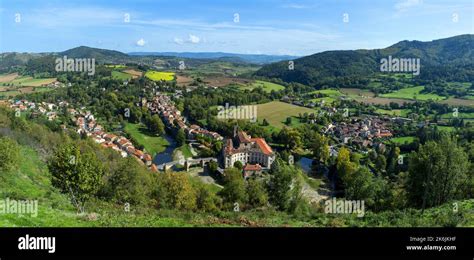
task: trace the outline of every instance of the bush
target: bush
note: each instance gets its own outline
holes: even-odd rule
[[[18,145],[15,141],[11,139],[6,137],[2,137],[1,139],[0,137],[0,172],[8,172],[13,169],[17,164],[18,166],[19,156],[19,149]]]

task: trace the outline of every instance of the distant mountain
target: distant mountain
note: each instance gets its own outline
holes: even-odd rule
[[[369,76],[380,71],[380,60],[389,56],[400,58],[420,58],[421,70],[420,78],[427,77],[443,76],[450,77],[461,77],[465,80],[473,81],[474,77],[474,35],[461,35],[457,36],[428,42],[414,41],[402,41],[384,49],[344,51],[328,51],[311,55],[294,60],[294,70],[289,70],[289,65],[288,61],[282,61],[264,66],[255,73],[255,75],[271,78],[277,78],[287,82],[296,82],[312,86],[315,86],[328,83],[335,79],[356,77],[354,78],[361,78]]]
[[[24,53],[12,52],[8,52],[6,53],[1,53],[0,56],[0,72],[4,72],[9,70],[8,69],[15,66],[19,66],[27,64],[27,62],[31,59],[39,58],[47,54]]]
[[[265,64],[298,58],[297,56],[281,55],[274,55],[252,54],[241,54],[218,52],[131,52],[130,55],[137,56],[167,56],[187,58],[198,59],[226,59],[232,61],[237,61],[239,60],[251,63],[260,64]]]
[[[104,49],[94,48],[85,46],[82,46],[64,51],[56,54],[62,56],[66,56],[69,58],[94,58],[100,62],[124,62],[122,63],[128,62],[132,59],[130,56],[124,53],[117,51]]]

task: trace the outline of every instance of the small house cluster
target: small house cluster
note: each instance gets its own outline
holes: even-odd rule
[[[57,118],[58,108],[66,108],[69,115],[73,116],[76,127],[75,131],[79,134],[85,134],[103,147],[112,149],[120,153],[122,157],[132,156],[145,165],[151,170],[157,172],[158,170],[157,166],[153,164],[153,160],[152,156],[134,147],[131,141],[124,137],[105,132],[103,127],[99,124],[97,122],[93,114],[89,111],[84,111],[85,108],[76,109],[68,107],[70,105],[66,102],[61,102],[57,105],[55,104],[42,102],[37,104],[26,100],[22,100],[16,101],[10,100],[10,107],[16,111],[24,112],[25,111],[31,111],[32,115],[39,114],[45,115],[51,121]],[[62,129],[67,129],[66,125],[62,125]]]
[[[46,115],[45,116],[49,119],[47,120],[52,121],[56,119],[58,115],[57,111],[58,107],[63,107],[68,106],[68,102],[61,102],[57,105],[52,103],[43,102],[39,103],[31,102],[27,100],[21,100],[13,101],[15,100],[10,100],[10,108],[15,109],[13,110],[23,112],[29,110],[33,110],[32,116]]]
[[[170,97],[166,95],[161,93],[157,93],[152,102],[146,104],[148,108],[152,113],[156,113],[160,115],[167,127],[177,129],[183,129],[189,138],[192,139],[199,135],[206,136],[214,140],[223,140],[222,136],[216,132],[210,131],[203,128],[196,124],[188,125],[186,118],[182,116],[180,111],[175,107],[173,102]]]
[[[120,153],[124,157],[131,156],[137,159],[138,161],[143,163],[153,171],[157,171],[157,167],[152,163],[153,159],[151,155],[146,153],[135,147],[131,141],[124,137],[109,133],[104,132],[103,126],[99,125],[92,114],[88,111],[84,113],[73,110],[74,111],[70,111],[71,114],[75,114],[75,123],[77,127],[77,133],[81,134],[85,134],[93,139],[97,143],[103,147],[112,149]]]
[[[349,123],[343,122],[335,124],[331,123],[326,127],[322,130],[326,133],[332,135],[341,141],[341,142],[346,144],[350,142],[353,145],[357,146],[361,148],[367,148],[372,147],[377,144],[373,139],[382,138],[387,138],[392,137],[392,133],[388,127],[390,120],[386,118],[372,117],[368,117],[364,118],[356,118],[352,119]]]

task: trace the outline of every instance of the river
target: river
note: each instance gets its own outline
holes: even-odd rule
[[[177,144],[175,140],[171,136],[166,133],[163,137],[167,140],[169,144],[163,152],[156,154],[153,160],[153,162],[155,165],[159,165],[165,163],[172,162],[173,160],[173,153],[176,148],[177,148]]]

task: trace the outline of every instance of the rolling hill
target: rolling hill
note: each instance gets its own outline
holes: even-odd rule
[[[68,56],[68,58],[94,58],[101,61],[120,62],[126,62],[130,60],[130,56],[124,53],[118,51],[103,49],[94,48],[83,46],[74,48],[58,53],[59,56]]]
[[[348,78],[355,78],[362,79],[370,76],[380,71],[380,60],[389,56],[400,58],[419,58],[422,72],[419,79],[434,79],[438,78],[447,79],[457,79],[462,78],[463,81],[470,81],[474,80],[474,35],[460,35],[453,37],[426,42],[416,41],[402,41],[386,48],[370,50],[328,51],[315,54],[294,60],[294,70],[288,70],[288,61],[282,61],[264,66],[254,74],[254,75],[270,78],[278,78],[287,82],[296,82],[312,86],[325,84],[335,79]]]

